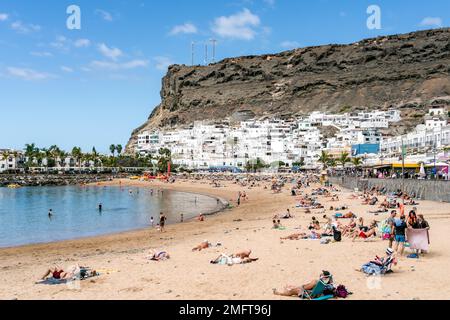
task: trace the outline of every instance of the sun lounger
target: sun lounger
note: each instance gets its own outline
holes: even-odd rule
[[[334,296],[332,295],[323,295],[324,292],[326,288],[326,284],[319,280],[314,289],[310,291],[305,289],[301,298],[303,299],[314,300],[326,300],[334,298]]]

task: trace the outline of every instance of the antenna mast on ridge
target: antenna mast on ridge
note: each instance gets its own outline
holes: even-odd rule
[[[194,65],[195,49],[195,43],[193,40],[191,43],[191,63],[192,67]]]
[[[208,44],[206,41],[205,46],[205,65],[208,65]]]
[[[216,47],[217,40],[215,39],[210,39],[210,41],[212,44],[212,63],[215,63]]]

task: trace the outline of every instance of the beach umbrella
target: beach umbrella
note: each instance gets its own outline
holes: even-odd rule
[[[420,175],[421,177],[425,177],[426,175],[424,164],[425,163],[421,163],[420,171]]]

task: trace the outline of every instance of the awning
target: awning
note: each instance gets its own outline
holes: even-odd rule
[[[418,163],[406,163],[405,161],[404,165],[401,163],[393,163],[392,166],[394,168],[400,168],[404,167],[405,168],[410,168],[419,169],[421,165]]]

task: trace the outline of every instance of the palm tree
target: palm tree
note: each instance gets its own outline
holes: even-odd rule
[[[25,156],[28,157],[33,157],[37,148],[36,147],[35,143],[31,143],[33,144],[26,144],[25,147]]]
[[[328,166],[333,168],[336,167],[337,163],[336,159],[335,159],[331,157],[328,162]]]
[[[32,166],[33,161],[37,158],[37,156],[40,152],[39,148],[36,147],[35,143],[31,143],[33,144],[27,144],[26,143],[25,148],[26,166],[28,167]]]
[[[342,152],[339,156],[337,160],[338,163],[342,165],[342,167],[345,167],[345,164],[351,161],[349,157],[349,153],[347,152]]]
[[[116,146],[117,145],[111,144],[109,148],[110,151],[113,157],[115,156]]]
[[[359,167],[362,163],[362,159],[357,157],[355,157],[351,159],[352,164],[356,167]]]
[[[325,168],[330,164],[330,160],[331,158],[327,151],[322,151],[320,156],[318,160],[319,162],[323,164],[324,168]]]
[[[78,164],[79,167],[79,171],[81,171],[81,163],[82,155],[83,157],[82,151],[80,147],[74,147],[72,150],[71,154],[75,159]]]
[[[123,148],[121,144],[119,144],[116,146],[116,150],[118,154],[118,156],[120,156],[122,152]]]

